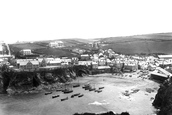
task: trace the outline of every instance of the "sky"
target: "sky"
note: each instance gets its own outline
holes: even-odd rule
[[[111,37],[136,35],[153,33],[172,32],[172,15],[171,13],[172,9],[171,5],[172,1],[170,0],[0,0],[0,41],[4,41],[8,43],[12,43],[18,41],[26,41],[49,40],[53,39],[76,38],[82,38],[86,39],[97,38]]]

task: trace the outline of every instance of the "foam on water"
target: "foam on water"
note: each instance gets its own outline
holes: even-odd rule
[[[87,104],[90,105],[98,105],[96,106],[106,105],[110,103],[105,101],[107,100],[103,100],[102,102],[95,101],[92,103]]]

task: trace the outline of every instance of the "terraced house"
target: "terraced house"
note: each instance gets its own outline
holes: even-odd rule
[[[30,61],[25,60],[27,61],[22,61],[18,63],[18,69],[25,70],[33,70],[38,69],[40,65],[39,66],[39,62],[35,60],[32,61],[28,60]]]

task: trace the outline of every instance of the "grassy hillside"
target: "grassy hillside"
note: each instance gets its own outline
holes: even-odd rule
[[[100,41],[102,45],[101,44],[102,49],[108,49],[110,48],[117,52],[127,54],[152,54],[156,53],[165,54],[172,54],[172,33],[158,33],[154,34],[150,34],[138,35],[121,37],[117,37],[101,38],[89,40],[85,39],[74,38],[72,39],[57,39],[64,42],[65,48],[61,49],[55,49],[49,48],[47,47],[49,42],[53,41],[57,41],[55,40],[51,40],[39,41],[31,43],[15,44],[11,44],[10,47],[12,51],[13,55],[14,54],[22,49],[31,49],[35,52],[41,54],[49,55],[66,56],[74,56],[77,54],[72,53],[71,49],[78,48],[88,50],[92,49],[91,48],[88,44],[94,40]]]
[[[78,55],[74,53],[73,54],[72,49],[79,47],[77,48],[86,49],[87,49],[87,45],[88,41],[84,39],[82,43],[82,39],[60,39],[60,41],[63,41],[65,46],[64,48],[60,49],[57,48],[55,49],[48,47],[49,42],[55,41],[57,40],[50,40],[42,41],[38,41],[31,43],[25,43],[15,44],[11,44],[9,45],[12,52],[12,54],[16,55],[17,53],[18,52],[23,49],[31,49],[33,53],[48,55],[53,55],[61,57],[62,56],[66,56],[70,57]]]
[[[70,39],[58,39],[52,40],[38,41],[33,43],[48,45],[49,42],[58,41],[62,41],[65,45],[67,47],[71,46],[69,47],[73,46],[80,45],[82,45],[86,44],[92,41],[90,40],[76,38],[72,38]]]
[[[12,54],[15,55],[17,55],[20,50],[25,49],[31,49],[32,51],[36,49],[40,49],[45,48],[47,47],[34,43],[23,43],[21,44],[9,44],[10,49]]]
[[[35,49],[34,52],[35,53],[47,55],[52,55],[60,57],[74,57],[78,55],[74,53],[71,53],[73,52],[69,49],[60,49],[48,48],[44,48],[42,49]]]
[[[106,49],[110,48],[117,52],[118,52],[126,54],[134,54],[138,53],[139,54],[143,53],[150,54],[157,53],[172,54],[172,33],[157,33],[159,34],[155,34],[139,35],[123,37],[117,37],[105,38],[99,39],[100,42],[104,44],[105,45],[101,47],[104,49]]]

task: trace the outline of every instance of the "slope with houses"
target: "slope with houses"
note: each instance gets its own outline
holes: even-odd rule
[[[156,67],[157,66],[168,66],[172,64],[172,56],[170,55],[141,55],[133,54],[135,55],[124,54],[115,52],[115,50],[110,48],[106,48],[101,44],[103,43],[107,44],[106,43],[98,40],[96,41],[91,42],[83,43],[80,41],[77,43],[71,40],[69,42],[61,40],[60,41],[57,40],[48,42],[37,43],[39,42],[33,43],[26,43],[22,44],[12,45],[11,49],[17,51],[24,57],[20,58],[10,58],[10,60],[7,58],[0,59],[1,63],[5,60],[10,63],[10,68],[13,68],[25,71],[26,70],[32,70],[32,71],[40,69],[38,68],[49,67],[56,67],[70,65],[84,65],[88,66],[91,70],[109,70],[113,67],[116,67],[112,69],[116,69],[120,71],[137,71],[137,69],[151,69]],[[83,47],[79,47],[82,44]],[[69,54],[73,54],[71,55],[68,57]],[[112,39],[108,39],[106,40],[110,40]],[[86,49],[83,48],[87,47]],[[46,53],[47,55],[43,54]],[[15,52],[14,55],[16,54]]]

